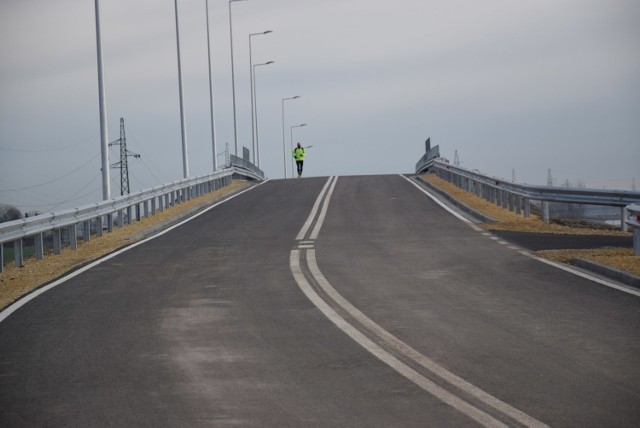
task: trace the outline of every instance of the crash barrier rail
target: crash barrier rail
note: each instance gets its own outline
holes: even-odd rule
[[[640,203],[635,203],[627,206],[626,209],[630,216],[626,220],[627,225],[633,228],[633,247],[635,256],[640,256]]]
[[[519,214],[523,213],[524,217],[529,217],[531,212],[531,201],[538,201],[541,205],[541,216],[544,222],[549,222],[549,202],[556,202],[617,207],[621,208],[621,229],[627,231],[627,206],[640,200],[640,192],[612,190],[603,190],[518,184],[453,165],[440,159],[435,159],[428,171],[464,190],[471,192],[482,198]]]
[[[262,170],[261,170],[252,163],[244,159],[234,155],[229,155],[230,166],[233,167],[242,169],[246,171],[244,174],[248,172],[253,174],[253,178],[259,180],[264,180],[265,176]]]
[[[419,174],[427,171],[434,166],[436,159],[432,158],[428,158],[428,154],[426,154],[417,162],[416,167],[416,174]]]
[[[430,139],[428,139],[426,143],[427,144],[427,148],[426,152],[416,164],[416,173],[418,174],[426,171],[433,166],[435,162],[440,157],[439,148],[439,144],[430,149]]]
[[[182,180],[108,200],[79,207],[2,223],[0,223],[0,272],[3,272],[4,258],[4,244],[13,242],[15,264],[19,267],[24,266],[24,239],[33,238],[36,259],[44,259],[44,241],[45,233],[53,234],[53,254],[60,255],[63,244],[63,231],[68,232],[69,246],[74,250],[78,248],[78,231],[80,227],[82,240],[90,241],[92,228],[98,238],[103,235],[103,228],[112,233],[114,226],[120,227],[162,211],[168,208],[227,186],[231,184],[232,178],[237,176],[254,180],[263,180],[264,174],[259,170],[253,170],[244,166],[235,166],[210,174]]]

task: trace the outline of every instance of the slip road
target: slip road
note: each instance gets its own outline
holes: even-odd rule
[[[403,176],[367,176],[271,181],[254,188],[157,237],[110,258],[40,294],[0,321],[0,426],[457,426],[639,426],[640,418],[640,297],[544,263],[453,216]]]

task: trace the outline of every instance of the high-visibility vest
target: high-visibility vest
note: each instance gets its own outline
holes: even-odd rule
[[[293,156],[296,161],[303,161],[306,155],[306,152],[304,148],[300,147],[296,147],[293,151]]]

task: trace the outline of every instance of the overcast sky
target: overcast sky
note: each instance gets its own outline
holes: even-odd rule
[[[306,176],[409,173],[423,153],[427,136],[451,162],[457,149],[462,166],[510,180],[514,169],[518,183],[545,184],[549,168],[557,184],[583,182],[588,187],[630,190],[634,178],[640,188],[640,3],[636,0],[395,0],[249,0],[232,3],[233,16],[238,136],[239,145],[252,147],[248,34],[272,30],[271,34],[251,38],[254,64],[273,60],[275,64],[258,67],[256,80],[261,166],[270,178],[283,178],[282,98],[298,95],[302,98],[286,102],[285,133],[288,160],[290,126],[306,122],[308,126],[294,129],[294,142],[312,145],[305,166]],[[94,2],[87,0],[0,0],[0,203],[14,204],[24,211],[47,211],[101,200],[100,145]],[[128,149],[142,156],[129,161],[131,191],[182,178],[182,167],[174,8],[173,0],[102,0],[103,43],[110,141],[119,139],[119,118],[125,118]],[[213,168],[209,100],[205,0],[179,0],[180,34],[190,172],[192,176],[208,173]],[[234,147],[228,1],[209,0],[217,149],[222,153],[227,142]],[[119,195],[119,170],[111,170],[113,195]],[[118,152],[112,148],[110,163],[118,162]]]

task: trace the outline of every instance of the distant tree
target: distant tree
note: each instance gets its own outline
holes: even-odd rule
[[[21,211],[17,208],[13,206],[7,205],[0,205],[0,222],[5,222],[20,219],[22,215]]]

